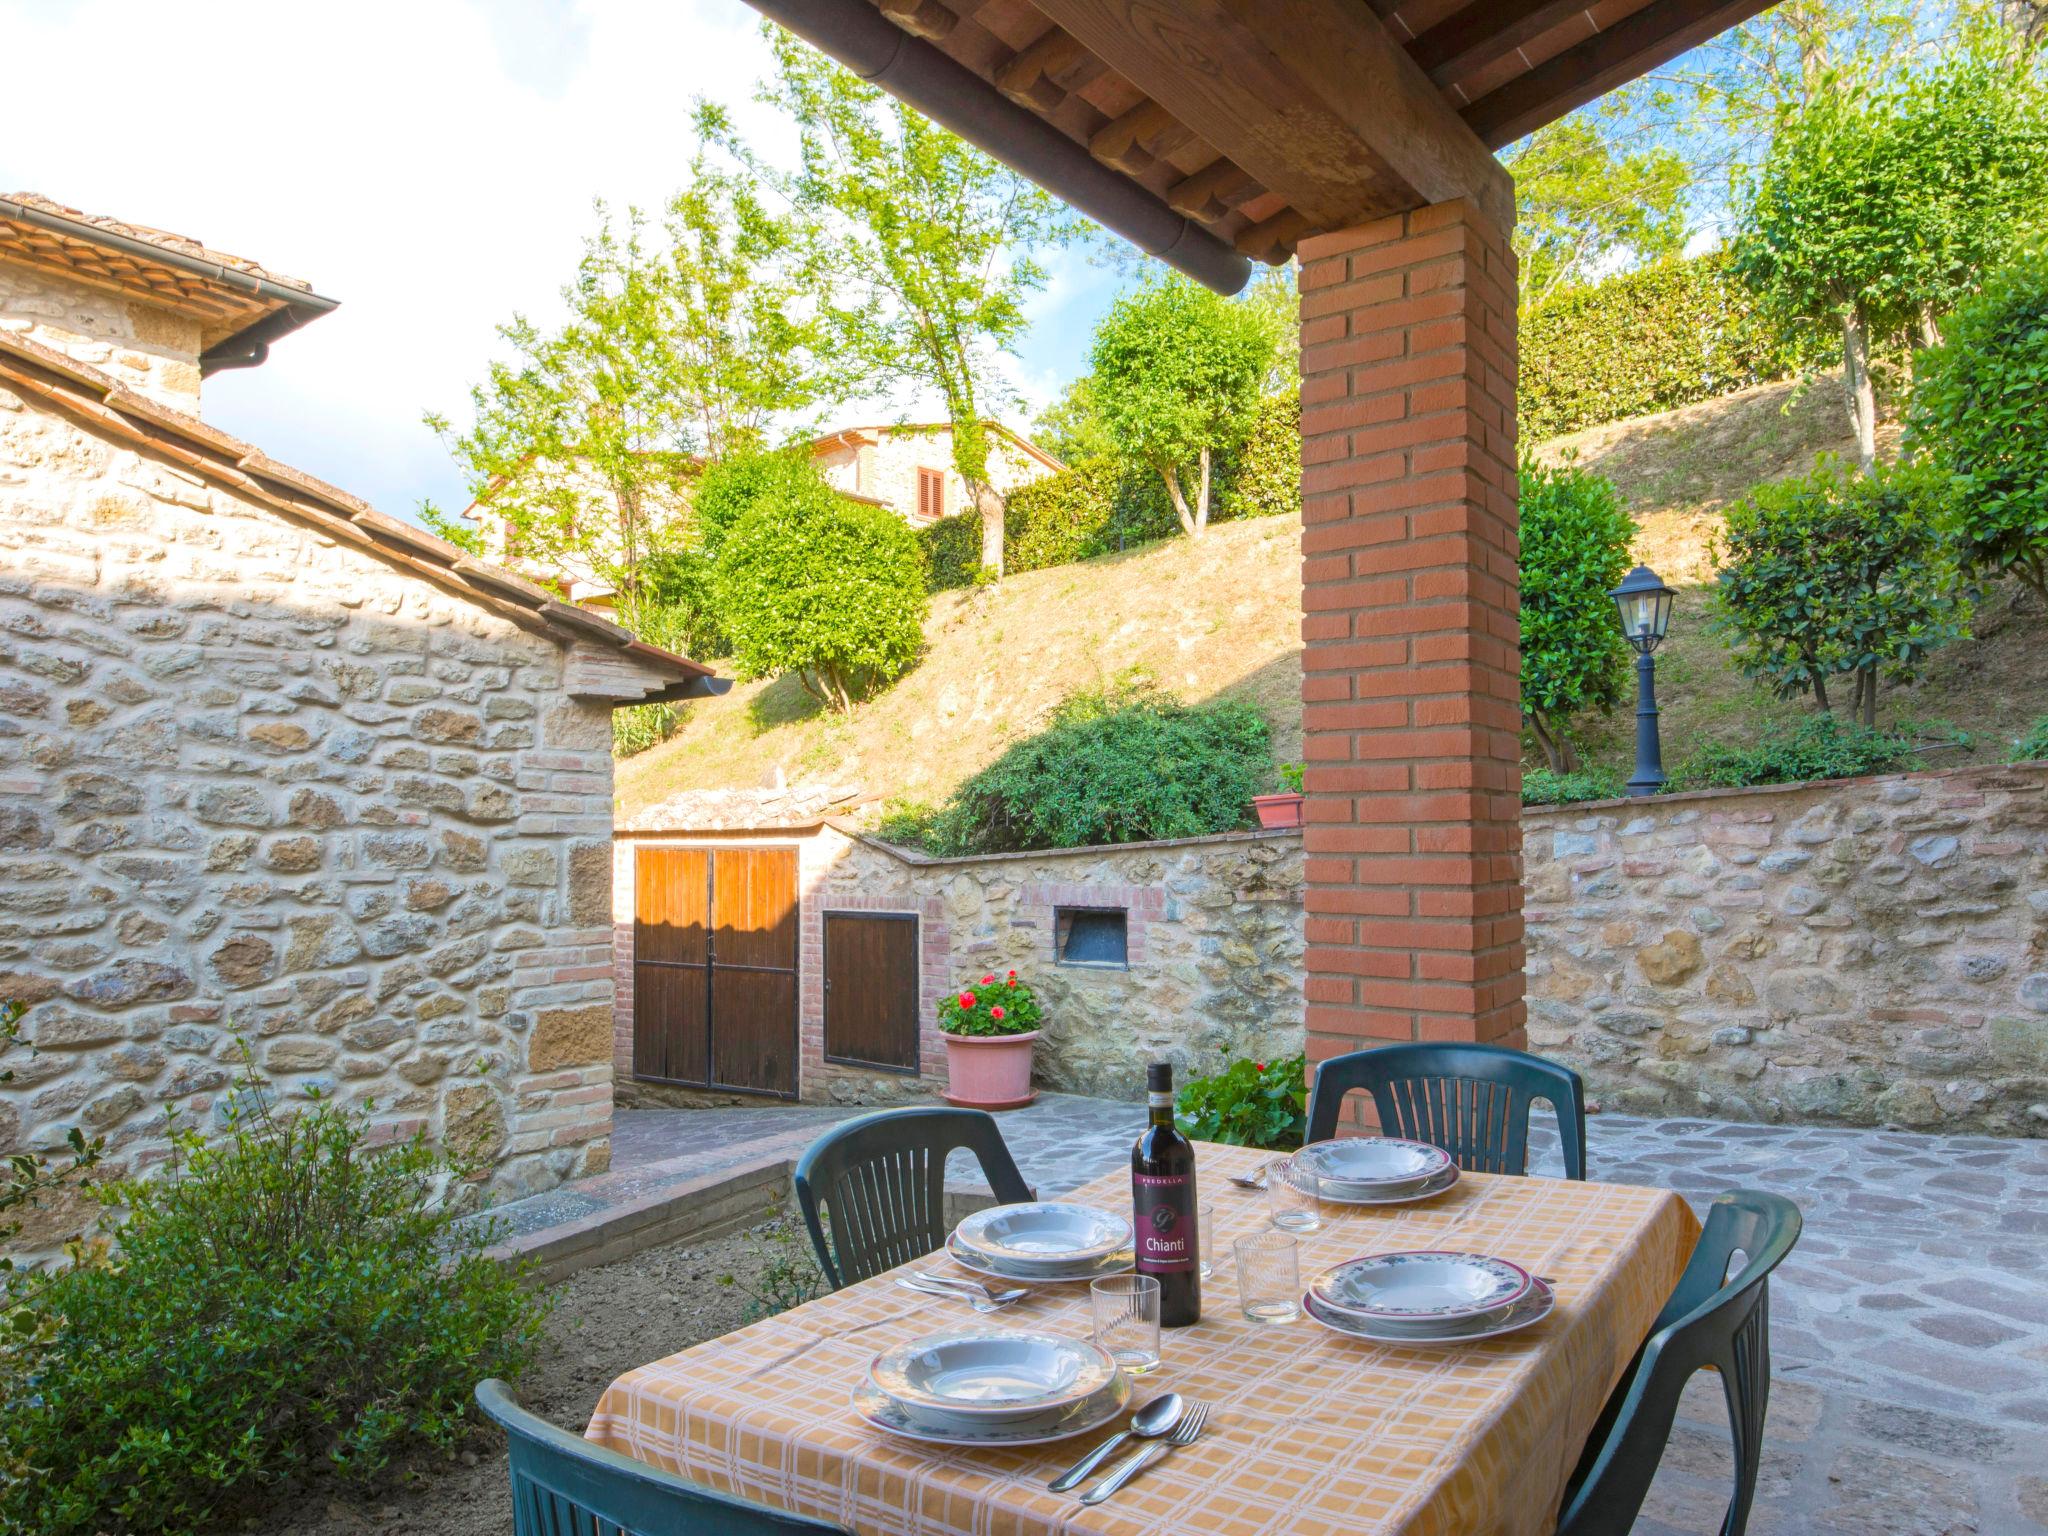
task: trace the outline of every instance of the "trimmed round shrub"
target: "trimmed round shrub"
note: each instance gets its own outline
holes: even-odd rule
[[[929,590],[934,592],[972,587],[980,580],[982,523],[979,512],[970,512],[940,518],[917,532]]]
[[[748,679],[791,674],[824,705],[843,712],[907,670],[919,653],[926,602],[924,563],[917,537],[889,510],[842,497],[808,464],[804,473],[777,480],[753,502],[723,538],[712,583],[715,605],[738,671]]]
[[[1566,720],[1589,709],[1607,713],[1627,694],[1629,652],[1610,593],[1630,570],[1630,546],[1636,530],[1611,482],[1569,462],[1553,469],[1528,461],[1520,471],[1521,706],[1553,772],[1575,768],[1575,755],[1563,733]]]
[[[1915,449],[1953,479],[1950,525],[1966,563],[1976,572],[2018,577],[2048,605],[2048,247],[2043,245],[1993,275],[1978,295],[1962,304],[1946,322],[1944,343],[1919,357],[1908,431]]]

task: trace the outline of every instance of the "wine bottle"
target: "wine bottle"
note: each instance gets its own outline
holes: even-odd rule
[[[1134,1146],[1132,1160],[1136,1270],[1157,1279],[1161,1288],[1161,1326],[1184,1327],[1198,1322],[1201,1310],[1198,1219],[1199,1207],[1193,1146],[1175,1125],[1171,1064],[1152,1063],[1147,1072],[1149,1124]]]

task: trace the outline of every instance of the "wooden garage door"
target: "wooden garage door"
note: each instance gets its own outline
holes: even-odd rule
[[[914,915],[826,912],[824,919],[825,1010],[823,1051],[828,1060],[911,1073],[918,1071],[918,928]]]
[[[641,848],[635,852],[634,1067],[636,1077],[685,1085],[794,1097],[797,1090],[798,901],[796,852],[789,849]]]

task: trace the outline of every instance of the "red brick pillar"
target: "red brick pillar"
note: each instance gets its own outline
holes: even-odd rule
[[[1459,200],[1300,243],[1308,1053],[1311,1063],[1392,1040],[1523,1042],[1515,384],[1517,362],[1515,261],[1506,240],[1472,204]]]

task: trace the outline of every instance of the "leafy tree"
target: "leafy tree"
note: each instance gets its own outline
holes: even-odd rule
[[[1716,596],[1720,622],[1733,639],[1740,668],[1787,699],[1811,691],[1822,710],[1833,711],[1829,680],[1846,676],[1852,683],[1850,714],[1874,726],[1880,673],[1906,681],[1918,675],[1931,651],[1966,633],[1969,610],[1952,544],[1944,535],[1946,483],[1921,466],[1894,466],[1863,476],[1827,455],[1811,475],[1758,487],[1728,511]]]
[[[923,562],[916,536],[902,520],[887,509],[842,497],[800,454],[782,454],[757,477],[744,510],[723,537],[711,580],[715,607],[738,669],[747,678],[792,674],[815,699],[841,713],[909,668],[920,648],[926,596]]]
[[[1519,210],[1512,241],[1518,258],[1522,307],[1532,311],[1569,286],[1584,283],[1625,256],[1639,263],[1679,254],[1686,236],[1685,194],[1692,176],[1684,160],[1668,146],[1640,142],[1631,114],[1639,88],[1628,88],[1531,133],[1502,158],[1514,177]]]
[[[1270,309],[1225,298],[1177,273],[1118,299],[1099,325],[1091,358],[1100,413],[1121,454],[1162,476],[1184,532],[1197,536],[1207,527],[1214,458],[1241,445],[1252,430],[1257,405],[1278,340]],[[1196,476],[1191,488],[1182,478],[1192,470]]]
[[[800,133],[800,163],[794,174],[774,171],[752,156],[720,114],[699,111],[704,130],[786,196],[802,229],[810,268],[824,275],[831,298],[826,314],[836,347],[874,383],[938,396],[950,422],[954,462],[983,520],[983,563],[1001,573],[1003,500],[992,481],[987,420],[1012,397],[1000,365],[1027,329],[1023,301],[1047,280],[1037,252],[1072,240],[1082,227],[1062,204],[1028,180],[781,30],[769,27],[778,76],[759,98],[782,111]]]
[[[1931,339],[1938,317],[2005,251],[2048,193],[2048,137],[2030,73],[2003,60],[1972,58],[1938,76],[1881,90],[1845,83],[1786,119],[1746,206],[1734,263],[1770,307],[1787,318],[1841,326],[1848,397],[1859,461],[1867,471],[1875,462],[1875,395],[1869,367],[1874,340],[1910,330]]]
[[[1593,708],[1607,713],[1626,696],[1629,652],[1609,594],[1630,569],[1630,547],[1636,529],[1610,481],[1569,462],[1553,468],[1526,460],[1520,471],[1521,708],[1553,774],[1577,771],[1579,759],[1562,726],[1570,716]]]
[[[1115,443],[1104,423],[1096,397],[1096,384],[1092,375],[1086,374],[1070,381],[1062,392],[1033,418],[1029,432],[1034,441],[1070,466],[1086,461],[1107,458],[1115,452]]]
[[[1945,343],[1922,357],[1910,409],[1909,438],[1932,464],[1952,477],[1951,520],[1964,560],[1974,571],[2018,577],[2048,608],[2048,247],[2037,247],[1998,273],[1950,318]]]

